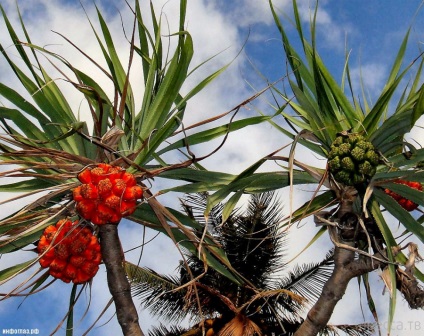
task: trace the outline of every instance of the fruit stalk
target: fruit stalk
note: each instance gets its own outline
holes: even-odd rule
[[[124,256],[118,234],[118,226],[115,224],[104,224],[99,227],[99,233],[101,249],[103,260],[106,267],[108,287],[115,303],[117,318],[120,325],[125,336],[144,336],[139,324],[139,320],[136,308],[132,299],[130,285],[128,281],[124,267]]]

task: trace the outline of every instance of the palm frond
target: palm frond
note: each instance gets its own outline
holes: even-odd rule
[[[213,232],[221,223],[223,207],[224,207],[222,203],[220,203],[213,207],[208,215],[207,222],[205,216],[205,212],[207,205],[208,197],[208,193],[205,192],[201,193],[186,194],[185,197],[180,199],[181,206],[186,214],[191,218],[199,223],[201,226],[206,227]]]
[[[154,270],[137,266],[129,262],[126,262],[126,269],[127,275],[134,287],[135,294],[137,295],[137,286],[141,283],[146,283],[153,288],[161,288],[165,291],[170,291],[174,290],[180,286],[179,280],[175,277],[157,274]]]
[[[193,320],[197,320],[200,315],[200,311],[203,316],[212,316],[217,312],[222,314],[231,312],[233,310],[231,306],[233,305],[232,301],[241,287],[230,280],[215,270],[210,267],[205,273],[205,264],[195,256],[187,256],[186,263],[180,263],[180,283],[186,284],[192,281],[192,277],[200,279],[193,284],[193,288],[188,290],[185,297],[187,304],[193,303],[190,307],[188,313],[198,315],[193,317]],[[197,299],[200,303],[200,307],[198,306]],[[190,273],[187,269],[187,266],[190,270]]]
[[[218,229],[219,235],[219,240],[228,254],[230,262],[241,274],[252,282],[259,288],[267,287],[270,275],[283,268],[284,265],[282,257],[286,240],[286,234],[278,231],[278,225],[281,218],[281,208],[275,198],[273,192],[268,192],[257,195],[252,195],[246,210],[244,213],[230,216],[224,224]]]
[[[321,262],[301,265],[300,266],[296,265],[293,271],[283,278],[278,282],[277,288],[284,288],[294,292],[309,300],[310,303],[314,302],[320,295],[324,285],[331,275],[334,267],[333,251],[330,251]]]
[[[224,206],[221,202],[213,207],[208,216],[207,228],[216,239],[223,247],[227,254],[231,264],[237,271],[258,287],[265,285],[270,275],[278,270],[282,269],[284,265],[282,257],[286,240],[286,234],[278,231],[278,225],[281,218],[281,208],[273,192],[264,193],[251,195],[247,208],[243,212],[238,209],[233,210],[226,220],[222,223]],[[198,221],[202,226],[206,225],[204,213],[207,206],[208,193],[190,194],[181,200],[184,211],[192,218]]]
[[[186,290],[177,290],[181,285],[179,278],[165,275],[161,275],[150,269],[137,266],[126,261],[126,269],[127,275],[130,281],[133,296],[134,296],[140,299],[144,307],[150,311],[154,315],[160,316],[170,321],[180,321],[186,317],[189,312],[185,309],[186,305],[185,296]]]
[[[148,332],[148,336],[180,336],[184,334],[187,330],[188,329],[181,328],[177,326],[173,326],[167,327],[161,324],[159,327],[154,327]]]
[[[321,336],[338,336],[340,331],[344,333],[349,336],[370,336],[374,335],[375,329],[375,325],[368,323],[362,323],[364,324],[350,325],[327,325],[327,327],[318,334]]]

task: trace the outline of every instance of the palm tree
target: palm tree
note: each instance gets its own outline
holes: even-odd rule
[[[224,206],[218,205],[213,208],[207,221],[203,217],[208,197],[204,194],[191,195],[181,201],[186,213],[210,231],[227,255],[231,264],[243,282],[234,282],[214,269],[205,267],[205,263],[195,255],[187,252],[185,261],[179,265],[179,277],[160,275],[150,269],[145,269],[132,265],[128,267],[134,295],[141,299],[143,306],[159,317],[170,321],[179,322],[186,318],[196,325],[188,329],[172,327],[169,330],[163,326],[152,331],[150,335],[202,335],[202,331],[209,335],[269,335],[292,335],[303,321],[302,314],[306,306],[317,299],[323,285],[328,279],[333,268],[333,255],[330,251],[322,262],[299,266],[284,275],[283,271],[287,266],[284,259],[288,234],[280,229],[281,208],[273,193],[270,192],[251,196],[245,210],[233,211],[224,223],[222,222]],[[372,328],[367,324],[353,327],[339,327],[350,335],[371,335]],[[329,327],[325,332],[332,334],[336,330]]]

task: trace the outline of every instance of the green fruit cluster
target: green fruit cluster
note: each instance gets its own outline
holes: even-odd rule
[[[365,182],[375,174],[379,159],[379,157],[373,145],[361,135],[353,133],[352,134],[340,135],[333,141],[328,156],[328,167],[336,181],[351,186]]]

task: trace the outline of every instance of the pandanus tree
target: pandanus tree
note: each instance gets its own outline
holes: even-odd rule
[[[213,264],[217,270],[235,280],[225,255],[218,247],[206,252],[214,243],[207,234],[202,245],[191,227],[195,224],[190,218],[163,206],[149,188],[153,177],[162,176],[172,180],[204,180],[202,166],[188,174],[183,168],[196,164],[203,158],[194,156],[189,144],[206,142],[213,137],[200,134],[195,128],[209,123],[209,119],[191,126],[191,143],[184,141],[184,117],[189,100],[220,74],[224,68],[212,73],[197,85],[185,89],[186,95],[180,91],[190,73],[193,53],[193,40],[185,29],[186,1],[180,0],[178,28],[175,34],[163,33],[161,16],[156,15],[153,2],[149,6],[136,0],[128,9],[133,17],[129,33],[125,30],[123,36],[128,43],[127,64],[122,64],[107,23],[100,10],[96,8],[98,27],[86,16],[93,30],[93,39],[97,42],[104,60],[96,60],[66,37],[62,37],[105,76],[98,82],[84,69],[76,68],[70,60],[32,42],[18,9],[21,24],[18,31],[10,21],[4,9],[0,7],[11,45],[0,45],[1,56],[21,84],[18,89],[0,82],[0,120],[2,133],[0,137],[0,156],[2,167],[0,192],[19,193],[11,198],[1,200],[3,205],[16,200],[22,207],[0,220],[0,254],[17,253],[23,250],[34,250],[33,258],[0,271],[0,284],[9,283],[19,275],[33,270],[24,281],[9,292],[3,294],[3,299],[32,295],[51,286],[56,278],[70,284],[70,301],[67,317],[67,333],[72,334],[73,308],[82,291],[90,285],[100,266],[106,268],[108,284],[116,310],[116,315],[125,335],[142,335],[124,266],[125,261],[118,232],[118,224],[124,216],[135,225],[149,225],[189,249],[200,253],[204,262]],[[78,110],[73,110],[57,82],[58,78],[66,82],[83,101]],[[131,86],[130,74],[143,84],[143,88]],[[228,132],[228,127],[223,126],[214,136]],[[136,64],[143,71],[132,73]],[[145,21],[152,21],[151,28],[146,27]],[[33,197],[33,201],[25,203],[27,196]],[[89,121],[80,119],[80,115],[88,116]],[[138,108],[136,101],[142,102]]]
[[[333,256],[331,250],[322,262],[297,266],[290,272],[284,272],[288,265],[285,261],[287,253],[286,247],[288,235],[279,225],[283,215],[281,204],[272,192],[251,195],[245,209],[234,210],[223,223],[223,205],[219,204],[212,209],[206,222],[204,218],[204,212],[207,205],[207,195],[201,194],[186,196],[181,202],[186,213],[210,232],[226,253],[232,266],[245,281],[241,284],[236,284],[212,268],[205,268],[205,264],[194,255],[187,253],[187,262],[179,264],[179,276],[167,276],[159,274],[150,269],[129,265],[129,273],[134,295],[141,298],[142,305],[161,319],[163,325],[151,331],[150,336],[197,335],[247,336],[264,335],[293,335],[303,321],[302,314],[307,306],[314,302],[318,297],[333,268]],[[327,335],[336,335],[342,330],[348,335],[372,335],[373,329],[371,324],[357,325],[327,326],[323,332]],[[177,326],[171,327],[163,323],[163,319],[173,322],[190,321],[192,326],[187,328]],[[202,230],[197,235],[202,236]]]
[[[315,185],[315,191],[299,209],[293,209],[282,224],[290,226],[311,216],[317,227],[315,237],[304,245],[309,248],[321,235],[328,234],[334,246],[334,269],[315,305],[311,309],[295,335],[316,335],[328,322],[336,305],[343,296],[350,280],[357,278],[364,286],[370,310],[378,323],[378,318],[373,299],[368,274],[379,268],[391,294],[389,307],[388,330],[393,320],[398,290],[412,309],[423,308],[424,296],[422,288],[423,275],[414,264],[419,258],[418,248],[424,240],[422,221],[418,211],[424,204],[422,188],[424,150],[406,137],[424,112],[424,91],[421,78],[423,58],[419,52],[404,65],[409,33],[405,36],[396,55],[385,85],[375,101],[371,104],[364,86],[358,96],[350,73],[348,52],[340,83],[335,79],[319,55],[316,22],[318,7],[311,15],[309,31],[304,29],[296,1],[293,0],[293,24],[298,34],[298,40],[294,41],[289,38],[287,26],[281,19],[277,8],[269,1],[270,7],[284,48],[287,71],[282,90],[278,85],[273,85],[270,106],[274,108],[271,114],[283,116],[284,124],[279,123],[274,119],[268,121],[284,135],[292,139],[290,155],[280,155],[278,150],[259,160],[209,197],[206,214],[219,202],[228,197],[225,214],[235,206],[243,193],[272,190],[288,186],[293,190],[295,185]],[[315,166],[296,155],[296,149],[300,148],[327,163],[324,168]],[[285,170],[270,172],[256,172],[267,161],[277,162]],[[402,234],[396,238],[397,223],[403,228]]]
[[[297,335],[313,335],[324,326],[351,279],[358,277],[369,287],[367,273],[380,268],[391,295],[389,322],[393,319],[396,300],[396,290],[400,291],[412,309],[422,308],[424,295],[420,284],[424,279],[422,274],[414,265],[419,256],[416,243],[403,241],[412,234],[421,242],[424,238],[420,221],[411,211],[424,204],[422,190],[423,176],[422,165],[422,149],[415,146],[406,136],[424,112],[424,92],[421,80],[422,54],[418,55],[405,66],[404,59],[409,33],[405,37],[396,56],[390,73],[381,93],[373,105],[364,93],[360,100],[354,93],[347,58],[342,84],[338,84],[328,71],[318,54],[314,18],[311,24],[311,44],[305,39],[297,11],[296,0],[292,3],[303,54],[297,52],[290,43],[285,30],[270,0],[271,9],[280,32],[289,65],[294,75],[289,84],[296,98],[289,104],[293,113],[282,113],[297,132],[289,134],[294,138],[293,149],[297,142],[304,145],[311,151],[327,159],[326,170],[320,170],[303,166],[292,155],[290,169],[296,165],[317,178],[320,188],[325,190],[294,213],[294,217],[300,218],[313,213],[317,222],[324,227],[317,234],[327,231],[335,246],[335,269],[316,304],[308,314],[304,324],[297,330]],[[404,227],[403,233],[395,239],[392,228],[382,212],[387,212]],[[400,87],[406,74],[413,72],[412,78],[406,86]],[[376,317],[371,296],[369,296],[369,307]],[[406,247],[409,251],[408,257],[402,252]],[[287,101],[287,95],[280,96]]]

